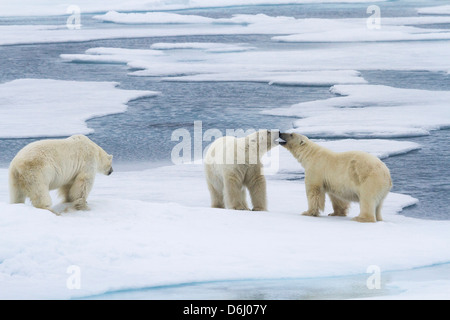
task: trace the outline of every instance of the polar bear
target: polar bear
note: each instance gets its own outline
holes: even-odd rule
[[[52,203],[49,190],[59,189],[59,193],[63,198],[65,202],[71,202],[73,207],[77,210],[88,210],[86,199],[93,185],[95,176],[97,172],[109,175],[113,172],[112,165],[113,156],[108,154],[99,146],[84,135],[75,135],[65,139],[54,139],[37,141],[29,144],[19,151],[10,164],[9,171],[10,203],[24,203],[26,198],[29,197],[34,207],[49,210],[57,214],[51,207]]]
[[[334,212],[329,215],[334,216],[346,216],[350,202],[360,202],[360,214],[351,220],[362,222],[373,222],[382,220],[381,211],[382,203],[392,187],[392,183],[389,170],[383,162],[376,157],[365,152],[353,151],[337,153],[318,145],[302,135],[291,133],[281,133],[279,144],[288,149],[297,160],[301,163],[305,170],[305,182],[308,204],[308,210],[302,215],[318,216],[320,211],[324,210],[326,192],[331,200]]]
[[[226,208],[238,210],[249,210],[246,199],[246,187],[249,191],[253,207],[253,211],[267,211],[266,186],[266,182],[262,170],[261,157],[272,148],[278,144],[277,140],[279,135],[279,131],[273,130],[259,130],[245,137],[238,138],[231,136],[227,136],[216,139],[210,146],[205,155],[205,171],[207,183],[211,198],[211,207],[216,208]]]

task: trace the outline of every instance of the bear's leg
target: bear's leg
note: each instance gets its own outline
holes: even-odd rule
[[[45,185],[40,185],[36,187],[30,186],[30,199],[32,203],[33,206],[40,209],[44,209],[48,210],[57,215],[59,215],[60,214],[54,211],[53,211],[51,207],[52,203],[48,188],[49,187],[43,186]]]
[[[15,181],[10,183],[10,203],[12,204],[21,203],[25,203],[26,195],[25,191],[21,189],[19,185]]]
[[[20,177],[17,171],[16,171],[12,168],[9,173],[9,182],[10,202],[11,204],[20,203],[24,203],[26,198],[26,192],[21,186],[20,181]]]
[[[245,204],[246,207],[248,207],[247,202],[247,191],[245,187],[243,186],[241,190],[241,203]]]
[[[218,190],[210,181],[207,181],[208,188],[210,193],[211,201],[211,207],[214,208],[225,208],[224,202],[223,199],[223,188],[222,186],[222,190]]]
[[[77,210],[89,210],[86,200],[92,188],[94,180],[93,177],[86,174],[81,173],[76,177],[72,186],[69,192],[69,198],[73,201],[72,206]]]
[[[318,216],[320,212],[324,210],[325,204],[325,192],[323,191],[321,186],[312,186],[308,184],[306,184],[306,189],[308,204],[308,210],[302,213],[302,215],[311,216]]]
[[[224,179],[225,195],[225,199],[226,205],[228,209],[241,210],[249,210],[245,198],[243,200],[243,183],[237,177],[233,176],[231,177],[227,177]]]
[[[329,214],[329,216],[345,216],[347,215],[350,204],[349,202],[341,199],[331,194],[328,194],[332,203],[333,209],[333,213]]]
[[[381,211],[382,203],[381,203],[377,205],[376,210],[376,219],[377,221],[381,221],[383,220],[382,218]]]
[[[360,213],[356,218],[355,216],[352,220],[360,222],[376,222],[376,205],[374,200],[373,197],[368,196],[364,194],[360,195]]]
[[[61,198],[62,198],[64,203],[68,203],[73,201],[70,197],[70,190],[72,186],[72,184],[67,184],[59,188],[58,193]]]
[[[266,185],[266,181],[264,175],[259,175],[247,183],[247,187],[249,191],[253,207],[252,211],[267,211],[267,206]]]
[[[382,221],[383,219],[382,220],[381,210],[384,200],[386,196],[381,199],[376,207],[376,220],[378,221]]]

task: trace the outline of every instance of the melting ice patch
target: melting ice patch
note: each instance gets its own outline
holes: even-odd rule
[[[161,51],[144,49],[109,48],[101,47],[87,49],[85,54],[61,54],[60,57],[64,60],[80,63],[96,63],[119,64],[125,64],[129,61],[143,61],[148,60],[156,56],[161,56],[165,55]]]
[[[450,15],[450,5],[442,5],[444,6],[440,6],[430,7],[420,8],[417,10],[419,14],[423,14],[442,15]]]
[[[255,50],[256,47],[249,46],[245,44],[237,44],[221,43],[199,42],[182,42],[180,43],[155,43],[150,46],[151,49],[160,50],[166,50],[189,49],[193,49],[204,50],[207,52],[215,53],[226,52],[241,52],[251,50]]]
[[[360,138],[367,137],[399,137],[428,135],[430,130],[435,130],[450,127],[450,110],[448,103],[450,96],[450,91],[434,91],[410,89],[403,89],[377,85],[336,85],[330,90],[339,96],[334,98],[300,103],[287,108],[274,109],[263,112],[275,115],[295,116],[302,118],[294,122],[295,131],[314,137],[356,137]]]
[[[358,83],[366,83],[366,81],[361,77],[359,72],[351,70],[314,71],[291,71],[287,72],[271,71],[239,71],[237,70],[232,72],[211,73],[173,77],[164,77],[163,80],[168,81],[184,81],[193,82],[214,81],[218,82],[225,81],[237,81],[260,82],[271,84],[285,85],[324,86],[332,85],[338,83],[342,84],[349,83],[353,84]]]
[[[300,70],[304,66],[293,59],[279,59],[274,63],[267,63],[257,58],[261,53],[254,52],[254,59],[241,55],[255,48],[242,44],[202,43],[154,43],[149,50],[122,49],[112,48],[91,48],[83,54],[63,54],[59,57],[65,60],[73,62],[106,63],[126,63],[131,69],[140,69],[129,74],[136,76],[158,76],[167,81],[239,81],[260,82],[283,85],[306,85],[329,86],[335,84],[348,84],[367,83],[356,70]],[[188,49],[180,52],[173,49]],[[195,57],[195,61],[185,62]]]
[[[122,13],[111,11],[105,14],[92,17],[98,20],[123,24],[222,24],[239,25],[260,24],[264,23],[269,24],[278,24],[283,25],[295,23],[296,19],[292,17],[286,17],[282,16],[274,17],[263,14],[250,15],[246,14],[235,14],[230,18],[212,18],[196,15],[191,15],[163,12],[131,13]]]
[[[274,17],[263,14],[238,14],[228,18],[212,18],[195,15],[188,15],[163,12],[137,13],[123,13],[111,12],[104,15],[97,15],[96,19],[121,23],[106,28],[99,23],[93,27],[70,30],[64,25],[8,25],[0,26],[1,38],[0,45],[12,44],[83,41],[102,39],[145,37],[162,37],[167,36],[253,34],[280,35],[272,39],[280,41],[321,42],[354,41],[435,40],[450,39],[450,32],[446,29],[417,28],[411,25],[419,25],[445,23],[450,23],[450,17],[422,17],[396,18],[383,18],[383,27],[379,30],[370,30],[367,26],[366,18],[348,19],[297,19],[293,17],[280,16]],[[124,27],[123,23],[134,24],[146,22],[155,24],[150,28],[131,26]],[[175,24],[168,29],[167,24]]]
[[[381,2],[386,0],[249,0],[168,0],[131,0],[127,1],[119,0],[100,1],[84,0],[78,0],[75,4],[81,8],[83,13],[102,12],[110,10],[133,11],[160,10],[174,10],[196,8],[226,7],[243,5],[247,6],[254,5],[317,3],[353,3],[376,2]],[[63,15],[67,14],[67,7],[70,5],[66,3],[58,4],[51,0],[17,0],[15,1],[4,1],[0,2],[0,16],[31,16],[54,15]]]
[[[171,77],[170,81],[255,81],[284,84],[310,85],[361,84],[366,82],[356,70],[423,70],[448,72],[450,68],[450,48],[445,41],[432,41],[422,42],[414,41],[412,42],[381,42],[349,43],[345,46],[326,46],[299,48],[295,47],[289,50],[270,50],[263,48],[256,48],[242,43],[234,44],[206,42],[202,43],[183,42],[167,43],[154,43],[148,51],[144,49],[94,48],[88,50],[83,54],[65,54],[60,57],[68,61],[97,63],[96,62],[124,63],[134,70],[130,74],[136,76]]]
[[[216,19],[195,15],[182,15],[173,13],[161,12],[133,13],[121,13],[114,11],[109,11],[108,13],[101,15],[97,15],[92,18],[107,22],[121,23],[126,24],[140,24],[144,23],[149,24],[175,24],[198,23],[211,23]]]
[[[112,82],[89,82],[42,79],[20,79],[0,84],[0,138],[46,137],[67,136],[77,133],[86,134],[94,131],[86,126],[85,121],[91,118],[124,112],[127,108],[126,104],[129,100],[157,95],[159,92],[135,90],[122,90],[117,88],[118,83]]]
[[[292,30],[300,30],[299,34],[277,36],[272,39],[285,42],[327,42],[374,41],[400,41],[437,40],[450,39],[450,34],[447,30],[419,28],[411,25],[422,25],[444,23],[450,23],[450,17],[400,17],[392,18],[386,17],[382,19],[383,26],[376,30],[367,27],[367,18],[335,19],[319,19],[315,18],[299,19],[281,16],[274,17],[263,14],[250,15],[244,14],[234,15],[230,18],[210,18],[201,16],[159,12],[137,13],[127,13],[109,12],[103,15],[94,16],[95,19],[117,23],[138,24],[175,24],[179,23],[190,24],[241,24],[248,27],[254,34],[269,34],[292,33]]]
[[[309,22],[310,27],[305,29],[295,29],[302,31],[296,34],[277,36],[273,37],[272,40],[283,42],[366,42],[389,41],[411,41],[434,40],[446,40],[450,39],[450,33],[447,29],[427,28],[423,28],[422,26],[434,24],[450,24],[450,17],[398,17],[392,18],[384,16],[378,29],[367,27],[367,19],[351,18],[353,19],[306,19],[302,21],[303,23],[316,20],[322,20],[321,27],[311,28],[313,22]]]

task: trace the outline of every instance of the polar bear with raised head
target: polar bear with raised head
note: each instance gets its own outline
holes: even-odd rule
[[[290,151],[295,158],[300,162],[305,170],[305,182],[308,204],[308,209],[302,215],[318,216],[320,211],[324,211],[325,201],[325,194],[329,195],[334,212],[329,215],[336,216],[346,216],[351,201],[360,203],[360,212],[358,216],[352,219],[361,222],[373,222],[382,220],[381,209],[384,200],[392,187],[392,183],[389,170],[383,162],[376,157],[368,153],[359,151],[353,151],[337,153],[323,147],[311,141],[305,136],[293,133],[281,133],[279,143]]]
[[[9,171],[10,203],[24,203],[26,198],[29,197],[34,207],[50,210],[55,213],[51,208],[52,204],[49,190],[59,189],[59,193],[67,203],[72,203],[72,207],[78,210],[88,210],[86,200],[92,188],[94,181],[97,172],[109,175],[113,172],[112,165],[113,156],[108,154],[99,146],[84,135],[75,135],[65,139],[53,139],[37,141],[29,144],[19,151],[10,164]]]
[[[206,153],[205,160],[205,171],[207,183],[211,198],[211,207],[216,208],[225,208],[239,210],[249,210],[246,199],[246,188],[249,191],[253,207],[253,211],[267,211],[266,181],[262,169],[261,157],[271,149],[278,144],[277,140],[280,132],[276,130],[259,130],[247,136],[239,138],[232,136],[227,136],[216,139],[210,146]]]

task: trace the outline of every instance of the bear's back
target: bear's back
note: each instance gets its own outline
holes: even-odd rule
[[[17,166],[35,167],[47,165],[53,165],[64,161],[68,161],[70,162],[76,160],[76,156],[79,152],[80,149],[84,149],[84,153],[92,147],[93,142],[82,134],[64,139],[49,139],[32,142],[21,149],[11,162],[11,166]]]

